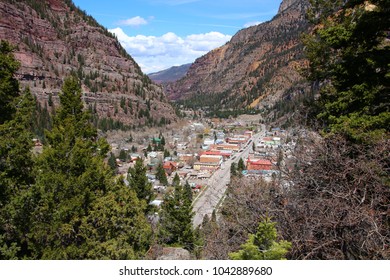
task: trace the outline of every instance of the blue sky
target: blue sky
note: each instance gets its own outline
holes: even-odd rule
[[[73,0],[76,5],[91,15],[101,24],[117,35],[118,39],[128,52],[137,62],[145,73],[156,72],[170,67],[192,62],[209,51],[226,43],[240,29],[269,20],[277,13],[281,0],[109,0]]]

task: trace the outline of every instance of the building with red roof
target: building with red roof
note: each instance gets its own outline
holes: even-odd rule
[[[221,156],[225,159],[231,156],[232,155],[232,151],[230,150],[218,150],[212,149],[214,150],[209,150],[203,153],[202,155],[208,155]]]
[[[247,162],[247,170],[272,170],[272,163],[270,160],[266,159],[260,159],[254,160],[248,159]]]
[[[172,172],[176,171],[178,167],[178,164],[175,162],[170,161],[166,161],[165,163],[164,161],[163,168],[168,175],[172,174]]]

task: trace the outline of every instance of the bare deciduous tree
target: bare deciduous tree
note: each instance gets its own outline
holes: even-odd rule
[[[352,145],[341,137],[329,137],[325,139],[306,136],[296,148],[295,156],[296,162],[294,170],[284,172],[284,180],[291,182],[288,187],[275,181],[268,184],[261,180],[253,181],[247,180],[233,181],[232,183],[217,226],[205,236],[205,258],[216,259],[226,259],[229,251],[237,250],[247,237],[248,232],[253,234],[261,217],[267,215],[277,223],[278,231],[283,239],[292,242],[293,246],[288,256],[291,259],[390,259],[390,223],[389,140],[386,139],[374,145]]]

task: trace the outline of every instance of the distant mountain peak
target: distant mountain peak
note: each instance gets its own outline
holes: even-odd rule
[[[294,4],[299,2],[303,2],[300,0],[283,0],[281,4],[280,5],[278,12],[278,14],[279,14],[291,7]]]
[[[190,64],[186,64],[179,66],[174,66],[164,70],[153,73],[148,74],[149,78],[153,81],[157,83],[164,84],[162,83],[174,82],[180,79],[185,76],[192,63],[188,63]]]

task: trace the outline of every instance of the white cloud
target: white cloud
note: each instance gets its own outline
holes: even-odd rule
[[[245,28],[252,27],[250,26],[255,26],[260,24],[264,22],[258,21],[252,21],[254,22],[249,22],[244,25]]]
[[[118,22],[118,24],[128,26],[139,27],[137,26],[146,25],[148,23],[145,19],[139,16],[138,16]]]
[[[184,37],[180,37],[174,33],[170,32],[158,37],[156,36],[146,36],[142,35],[132,36],[128,36],[120,27],[109,30],[109,31],[115,34],[122,45],[127,51],[136,61],[145,73],[150,73],[166,69],[172,66],[176,66],[192,62],[197,58],[214,49],[224,44],[231,39],[231,35],[227,35],[217,32],[211,32],[203,34],[195,34]]]
[[[226,42],[231,39],[231,36],[222,34],[223,33],[215,32],[208,32],[210,33],[202,34],[196,34],[187,36],[186,39],[187,43],[190,45],[193,50],[198,51],[202,51],[206,52],[210,50],[220,46]],[[222,44],[220,43],[223,42]]]

